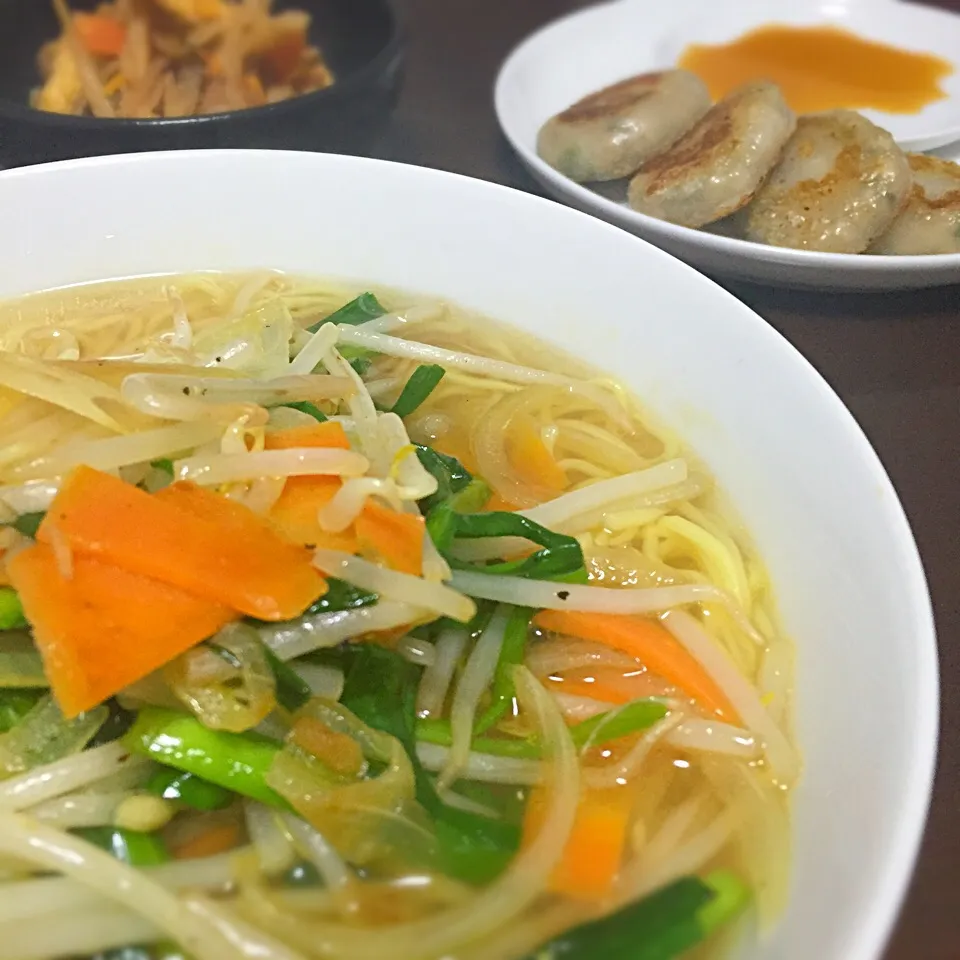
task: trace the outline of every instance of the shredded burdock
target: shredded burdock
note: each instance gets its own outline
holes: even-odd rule
[[[31,105],[43,111],[104,118],[170,118],[235,110],[278,102],[330,86],[335,80],[319,49],[309,41],[311,18],[306,12],[295,9],[272,13],[272,0],[109,0],[91,12],[71,11],[64,0],[53,0],[62,33],[42,47],[37,58],[43,84],[32,92]]]

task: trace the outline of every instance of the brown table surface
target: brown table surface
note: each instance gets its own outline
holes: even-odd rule
[[[723,284],[782,332],[822,373],[857,417],[890,473],[914,527],[935,605],[940,643],[943,705],[939,770],[927,832],[911,891],[885,960],[960,960],[960,573],[960,286],[915,292],[872,294],[801,293],[731,282]],[[449,170],[541,193],[501,137],[492,106],[492,84],[501,61],[518,41],[543,23],[585,4],[574,0],[407,0],[410,49],[406,81],[399,107],[376,153],[382,157]],[[960,0],[941,0],[941,5],[960,12]]]

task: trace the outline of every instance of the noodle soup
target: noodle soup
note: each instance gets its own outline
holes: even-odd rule
[[[791,734],[792,646],[780,630],[765,568],[702,464],[614,382],[524,335],[435,299],[266,273],[156,278],[59,290],[0,306],[0,498],[5,583],[1,595],[0,859],[5,868],[0,957],[95,957],[126,947],[147,960],[182,952],[201,960],[241,954],[288,960],[603,958],[720,955],[751,917],[765,927],[783,907],[789,856],[789,802],[801,765]]]

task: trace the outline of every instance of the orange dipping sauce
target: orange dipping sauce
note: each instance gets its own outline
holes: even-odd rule
[[[953,72],[953,65],[931,54],[916,53],[861,38],[854,33],[831,26],[798,27],[770,23],[723,45],[689,45],[681,54],[678,65],[700,75],[716,100],[744,82],[766,78],[778,84],[795,112],[806,113],[838,108],[870,108],[891,113],[917,113],[927,105],[947,96],[939,81]]]

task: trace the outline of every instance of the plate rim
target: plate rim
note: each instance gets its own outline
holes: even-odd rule
[[[535,173],[542,183],[555,186],[560,196],[568,192],[579,198],[586,207],[595,208],[605,220],[623,228],[642,230],[641,237],[655,243],[652,237],[662,234],[671,242],[704,250],[727,259],[739,259],[807,270],[818,269],[843,274],[855,267],[858,273],[891,275],[902,274],[905,285],[909,285],[908,278],[934,271],[938,273],[955,268],[957,272],[956,282],[960,283],[960,253],[913,255],[844,254],[772,246],[710,233],[660,220],[613,201],[562,175],[543,160],[523,139],[521,133],[509,119],[509,89],[517,73],[547,35],[562,25],[579,19],[596,17],[614,7],[630,4],[633,0],[608,0],[602,3],[552,19],[524,37],[511,49],[501,63],[493,84],[494,111],[501,131],[521,160]],[[875,3],[900,6],[900,0],[869,0]]]

